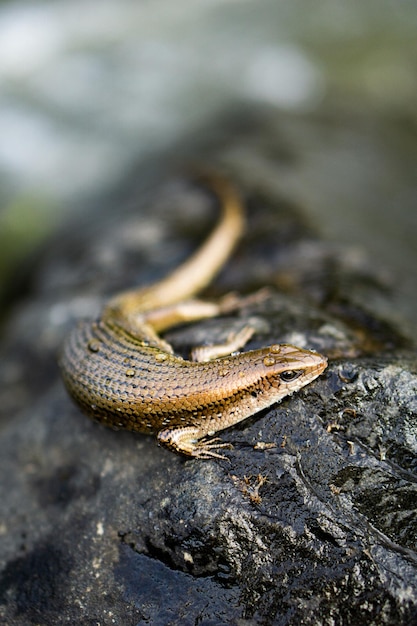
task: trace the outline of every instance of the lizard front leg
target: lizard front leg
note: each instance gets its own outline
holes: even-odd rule
[[[205,434],[199,427],[180,427],[178,428],[168,428],[161,431],[157,434],[157,439],[160,444],[173,451],[178,452],[191,457],[202,459],[209,459],[213,458],[226,459],[226,457],[214,451],[221,448],[232,448],[231,444],[222,442],[218,438],[210,439],[201,439]]]

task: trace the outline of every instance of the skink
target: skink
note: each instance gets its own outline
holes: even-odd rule
[[[122,292],[108,302],[99,320],[79,323],[65,341],[58,361],[67,390],[84,413],[109,426],[147,433],[156,433],[158,441],[171,450],[202,459],[225,457],[218,450],[228,445],[210,437],[290,395],[317,378],[327,366],[327,359],[314,351],[306,350],[287,344],[276,344],[265,348],[238,353],[255,330],[248,326],[229,338],[225,344],[200,348],[193,351],[192,360],[185,360],[173,353],[173,348],[158,334],[177,324],[219,315],[240,305],[227,296],[217,303],[193,299],[213,278],[230,255],[244,228],[244,213],[239,193],[228,180],[220,176],[211,176],[208,183],[220,201],[222,212],[218,224],[198,251],[187,261],[166,278],[151,286]]]

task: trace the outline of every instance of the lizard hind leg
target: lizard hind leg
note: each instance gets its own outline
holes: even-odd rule
[[[214,458],[223,459],[227,459],[227,457],[215,451],[221,448],[232,448],[231,444],[222,442],[219,438],[205,439],[199,439],[202,435],[200,429],[196,427],[171,428],[160,431],[157,436],[158,442],[172,451],[196,458],[203,459],[209,459]]]

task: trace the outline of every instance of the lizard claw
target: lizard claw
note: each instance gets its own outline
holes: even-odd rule
[[[203,459],[218,458],[224,460],[231,461],[224,455],[220,454],[214,451],[222,448],[227,449],[231,449],[233,448],[232,444],[223,441],[217,437],[212,439],[202,440],[197,443],[194,450],[193,455],[198,458]]]

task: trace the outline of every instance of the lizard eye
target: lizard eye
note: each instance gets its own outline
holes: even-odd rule
[[[290,382],[298,378],[303,372],[303,370],[286,370],[288,371],[283,371],[279,376],[282,381],[285,382]]]

